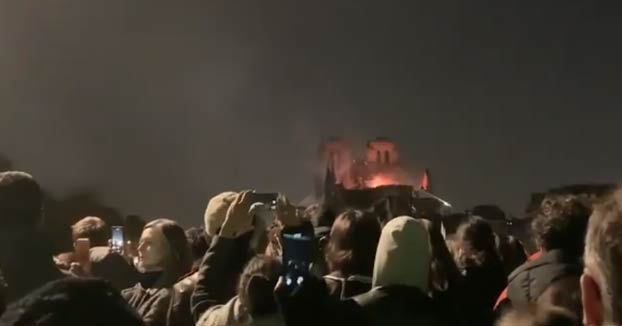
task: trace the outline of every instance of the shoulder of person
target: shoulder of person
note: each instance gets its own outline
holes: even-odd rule
[[[197,283],[198,279],[198,272],[196,272],[184,278],[180,281],[174,285],[174,290],[181,293],[188,292],[192,292],[194,289]]]
[[[217,305],[212,307],[205,312],[198,321],[197,326],[227,326],[250,325],[250,316],[239,300],[240,299],[236,296],[224,305]]]

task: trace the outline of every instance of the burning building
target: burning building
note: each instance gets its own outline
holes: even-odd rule
[[[350,143],[342,139],[336,138],[331,138],[321,143],[318,155],[319,161],[315,181],[317,198],[323,198],[324,203],[332,207],[337,211],[347,207],[362,208],[366,205],[387,199],[407,206],[414,206],[417,210],[430,212],[431,211],[440,212],[442,208],[451,207],[448,203],[430,193],[430,177],[427,168],[421,178],[415,178],[411,172],[401,163],[399,150],[396,143],[386,138],[378,138],[367,142],[363,155],[355,155]]]
[[[429,176],[427,170],[424,175],[419,181],[401,164],[400,155],[396,143],[386,138],[380,138],[367,142],[364,155],[354,157],[352,148],[349,142],[336,138],[332,138],[323,142],[320,147],[318,169],[316,179],[316,191],[319,196],[323,190],[322,185],[323,176],[327,169],[334,173],[335,183],[340,184],[347,189],[366,189],[389,185],[408,185],[418,188],[429,190]]]

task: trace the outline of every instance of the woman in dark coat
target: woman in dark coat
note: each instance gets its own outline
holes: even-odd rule
[[[138,312],[148,326],[157,325],[179,325],[178,320],[171,320],[171,316],[178,316],[180,312],[171,311],[178,306],[173,302],[174,286],[179,280],[191,270],[192,264],[192,259],[184,229],[170,219],[158,219],[149,223],[144,227],[138,247],[139,261],[139,269],[142,273],[142,280],[133,287],[123,291],[123,296]],[[190,314],[190,310],[184,313]]]

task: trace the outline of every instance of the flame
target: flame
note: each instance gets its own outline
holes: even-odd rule
[[[383,175],[376,175],[370,180],[366,182],[367,187],[372,188],[381,187],[379,186],[395,185],[399,184],[399,182],[393,178],[389,176]]]

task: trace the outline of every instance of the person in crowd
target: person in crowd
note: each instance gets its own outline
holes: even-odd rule
[[[441,231],[442,223],[440,219],[434,219],[424,218],[419,221],[424,224],[429,231],[432,254],[432,258],[430,264],[430,294],[436,305],[446,307],[447,314],[461,315],[461,303],[464,297],[462,282],[464,278],[456,263],[444,237]]]
[[[386,224],[382,231],[378,245],[375,259],[372,286],[372,290],[353,299],[362,307],[365,315],[372,325],[437,325],[440,321],[437,308],[429,295],[430,289],[430,265],[433,258],[430,235],[430,231],[424,222],[410,217],[402,216],[393,219]]]
[[[249,249],[249,245],[252,235],[253,225],[248,213],[253,202],[250,190],[239,193],[233,192],[225,192],[216,196],[209,201],[204,216],[206,234],[212,238],[211,245],[204,257],[199,268],[196,286],[191,298],[191,306],[193,315],[196,321],[212,306],[226,303],[237,294],[237,280],[248,260],[254,256]]]
[[[212,239],[208,236],[203,227],[191,227],[185,231],[187,237],[189,242],[192,255],[193,259],[193,266],[192,271],[193,273],[197,271],[203,258],[209,247]]]
[[[125,255],[130,259],[135,259],[138,255],[138,245],[143,229],[146,224],[145,220],[141,216],[137,215],[129,215],[125,217],[123,224],[124,237],[126,241],[126,251]]]
[[[186,236],[183,229],[176,222],[166,219],[156,219],[145,226],[139,242],[138,252],[139,256],[139,270],[143,273],[141,281],[132,288],[127,289],[122,292],[123,296],[137,311],[147,325],[178,325],[177,320],[171,320],[170,316],[175,316],[182,312],[171,312],[172,307],[178,306],[173,299],[173,285],[190,271],[192,264],[192,259]]]
[[[121,326],[139,326],[144,325],[142,320],[126,302],[115,288],[106,281],[99,279],[66,278],[50,282],[10,306],[0,320],[0,325],[31,326],[81,326],[85,325],[102,326],[116,325]]]
[[[172,293],[172,300],[171,313],[169,316],[170,320],[174,320],[177,322],[176,326],[191,326],[195,325],[195,318],[191,313],[191,298],[196,286],[198,279],[198,270],[203,257],[207,251],[209,247],[208,237],[203,228],[193,228],[184,231],[188,240],[192,255],[193,263],[191,271],[178,282],[174,285]]]
[[[373,273],[374,262],[377,246],[381,231],[381,227],[377,217],[373,214],[357,210],[348,210],[337,217],[332,227],[326,249],[325,257],[330,273],[324,277],[332,296],[343,299],[364,293],[371,289],[371,277]]]
[[[203,259],[199,272],[199,279],[192,300],[193,313],[198,321],[202,321],[210,325],[214,322],[220,322],[229,320],[238,321],[243,324],[252,320],[253,314],[248,316],[246,311],[238,311],[232,316],[224,318],[230,309],[239,306],[244,309],[250,309],[245,304],[244,291],[240,291],[240,286],[245,284],[243,269],[238,273],[239,264],[246,257],[244,264],[261,252],[254,252],[251,248],[251,239],[256,232],[255,228],[262,228],[261,224],[256,224],[253,213],[249,209],[255,201],[252,191],[243,191],[230,203],[225,219],[218,234],[213,238],[212,245]],[[294,226],[299,224],[295,207],[291,206],[285,198],[281,197],[277,202],[276,218],[280,227],[271,229],[270,233],[278,233],[281,229]],[[269,255],[247,266],[247,271],[252,270],[264,265],[275,267],[269,259],[278,259],[281,252],[278,236],[272,236],[268,248],[263,251]],[[313,230],[312,225],[307,223],[308,229]],[[252,291],[250,297],[258,297]],[[266,271],[263,266],[263,275],[268,275]],[[274,278],[270,276],[269,281]],[[270,292],[271,297],[273,286]]]
[[[330,297],[325,282],[315,280],[311,275],[296,289],[291,291],[280,282],[276,289],[277,299],[287,325],[421,325],[425,326],[436,325],[457,325],[444,319],[452,314],[443,314],[430,295],[430,265],[433,254],[430,241],[430,231],[424,221],[405,216],[400,216],[389,221],[382,230],[376,253],[372,281],[372,289],[365,293],[346,300],[337,301]]]
[[[497,326],[580,326],[581,324],[579,318],[572,312],[560,307],[533,303],[528,305],[514,308],[502,317],[497,324]]]
[[[135,284],[138,280],[138,275],[136,270],[122,255],[111,250],[109,242],[111,232],[109,227],[101,218],[90,216],[82,219],[72,226],[72,236],[74,243],[81,238],[89,239],[91,245],[88,271],[81,271],[87,275],[105,279],[111,282],[116,289],[121,290],[128,288]]]
[[[512,236],[496,235],[496,245],[497,251],[503,263],[506,275],[508,276],[517,268],[523,264],[527,261],[527,255],[525,250],[522,244],[519,240]]]
[[[581,280],[582,298],[584,318],[584,324],[589,326],[600,325],[622,325],[622,191],[619,190],[604,203],[596,208],[590,219],[585,244],[585,253],[584,257],[585,267]]]
[[[217,305],[213,306],[206,311],[198,321],[197,326],[275,326],[284,325],[282,318],[278,311],[273,292],[281,271],[281,264],[278,258],[262,255],[258,255],[251,259],[240,278],[237,293],[237,295],[224,305]]]
[[[6,294],[6,302],[10,303],[20,298],[35,289],[50,281],[64,277],[55,265],[49,243],[41,231],[43,194],[39,185],[30,174],[22,172],[10,171],[0,173],[0,267],[7,285]]]
[[[524,264],[511,273],[508,279],[507,299],[503,300],[499,306],[500,313],[511,304],[526,304],[534,302],[544,303],[564,307],[571,311],[581,311],[580,288],[579,280],[583,269],[582,256],[587,225],[591,210],[589,205],[571,195],[548,195],[542,202],[532,224],[533,233],[541,253],[539,257]]]
[[[456,242],[456,263],[464,276],[463,285],[463,291],[468,294],[468,300],[464,300],[466,318],[470,325],[493,325],[493,319],[492,309],[498,295],[506,285],[506,276],[503,264],[496,250],[495,235],[490,224],[480,217],[474,216],[458,227]]]

